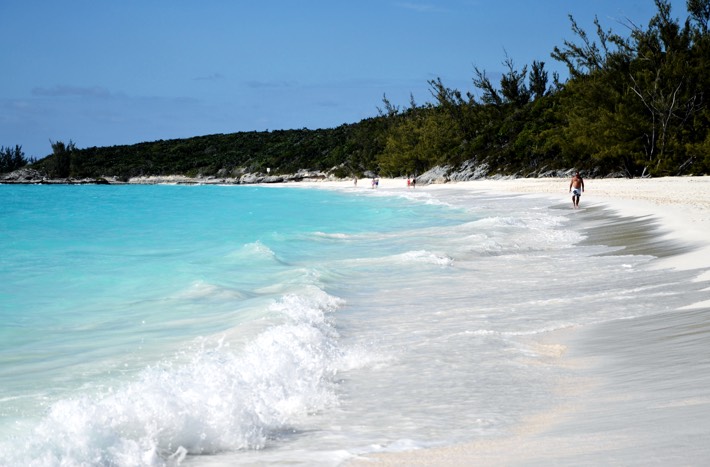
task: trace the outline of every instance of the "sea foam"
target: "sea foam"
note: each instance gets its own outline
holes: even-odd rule
[[[171,359],[144,369],[131,384],[100,389],[96,394],[56,401],[30,434],[0,446],[0,460],[6,465],[169,465],[177,463],[187,455],[208,454],[246,449],[262,449],[275,433],[297,429],[304,417],[339,403],[333,379],[341,365],[351,368],[356,366],[350,357],[345,364],[341,360],[344,353],[338,344],[338,334],[328,317],[343,302],[315,287],[308,287],[299,295],[291,294],[274,303],[270,309],[281,317],[281,323],[268,328],[242,348],[234,349],[222,340],[205,340]],[[18,444],[24,445],[27,449],[17,449]]]

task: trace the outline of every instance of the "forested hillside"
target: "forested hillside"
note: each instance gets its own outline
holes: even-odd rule
[[[710,109],[708,105],[710,90],[710,0],[687,0],[688,19],[681,22],[667,1],[655,0],[657,12],[646,27],[627,24],[623,34],[606,29],[598,20],[593,34],[580,29],[570,16],[573,39],[555,48],[550,57],[567,65],[570,77],[564,82],[549,74],[542,61],[519,67],[509,58],[502,57],[506,70],[499,82],[493,83],[484,70],[473,68],[472,91],[450,89],[439,79],[429,81],[433,102],[419,105],[412,101],[406,109],[395,106],[385,99],[377,117],[331,129],[233,133],[111,147],[78,148],[72,143],[53,143],[54,154],[31,165],[53,177],[81,177],[158,175],[233,176],[242,173],[293,173],[301,169],[332,171],[338,176],[360,175],[367,171],[387,176],[419,174],[435,166],[447,166],[453,170],[465,163],[487,167],[487,174],[532,174],[554,169],[576,168],[600,177],[613,173],[631,177],[710,173]]]

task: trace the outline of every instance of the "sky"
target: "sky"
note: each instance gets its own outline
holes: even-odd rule
[[[41,158],[51,153],[51,141],[75,142],[76,147],[109,146],[220,133],[309,128],[331,128],[376,116],[385,96],[395,105],[406,108],[413,97],[417,105],[432,101],[428,81],[440,77],[446,86],[464,92],[473,90],[474,66],[482,70],[496,83],[507,56],[520,69],[536,60],[565,77],[565,67],[549,56],[555,47],[576,39],[571,30],[570,14],[592,37],[596,37],[593,21],[596,15],[605,28],[626,35],[628,20],[645,28],[657,9],[652,0],[108,0],[0,0],[0,147],[21,145],[26,157]],[[673,17],[686,18],[685,0],[671,0]]]

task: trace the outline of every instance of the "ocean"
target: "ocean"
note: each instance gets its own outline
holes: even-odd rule
[[[673,253],[678,245],[658,244],[650,222],[616,217],[595,206],[573,211],[568,205],[534,197],[493,194],[474,190],[372,189],[368,186],[326,189],[285,186],[18,186],[0,186],[0,466],[173,466],[269,465],[336,466],[361,455],[446,445],[507,436],[528,417],[554,410],[566,396],[560,389],[574,374],[574,369],[558,363],[562,348],[545,340],[549,333],[667,313],[706,297],[691,272],[657,268],[657,257]]]

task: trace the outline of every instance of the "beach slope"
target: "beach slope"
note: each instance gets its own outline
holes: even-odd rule
[[[556,364],[573,369],[575,376],[559,384],[565,402],[554,410],[541,413],[524,420],[509,435],[478,440],[465,444],[428,449],[370,454],[350,461],[347,465],[415,465],[438,466],[478,465],[647,465],[701,465],[710,459],[710,446],[707,442],[710,432],[710,289],[704,288],[701,300],[674,310],[664,310],[641,318],[603,323],[572,331],[554,332],[544,338],[544,344],[562,351],[555,352]],[[710,177],[670,177],[654,179],[586,179],[580,209],[573,214],[583,216],[587,207],[601,208],[615,215],[654,221],[656,240],[681,244],[677,254],[668,254],[656,261],[656,267],[687,271],[687,280],[707,282],[710,275]],[[417,186],[417,190],[436,191],[445,198],[445,191],[454,188],[542,197],[573,210],[568,179],[507,179],[474,181],[439,185]],[[407,190],[406,180],[380,180],[380,188]],[[359,184],[369,189],[368,179]]]

